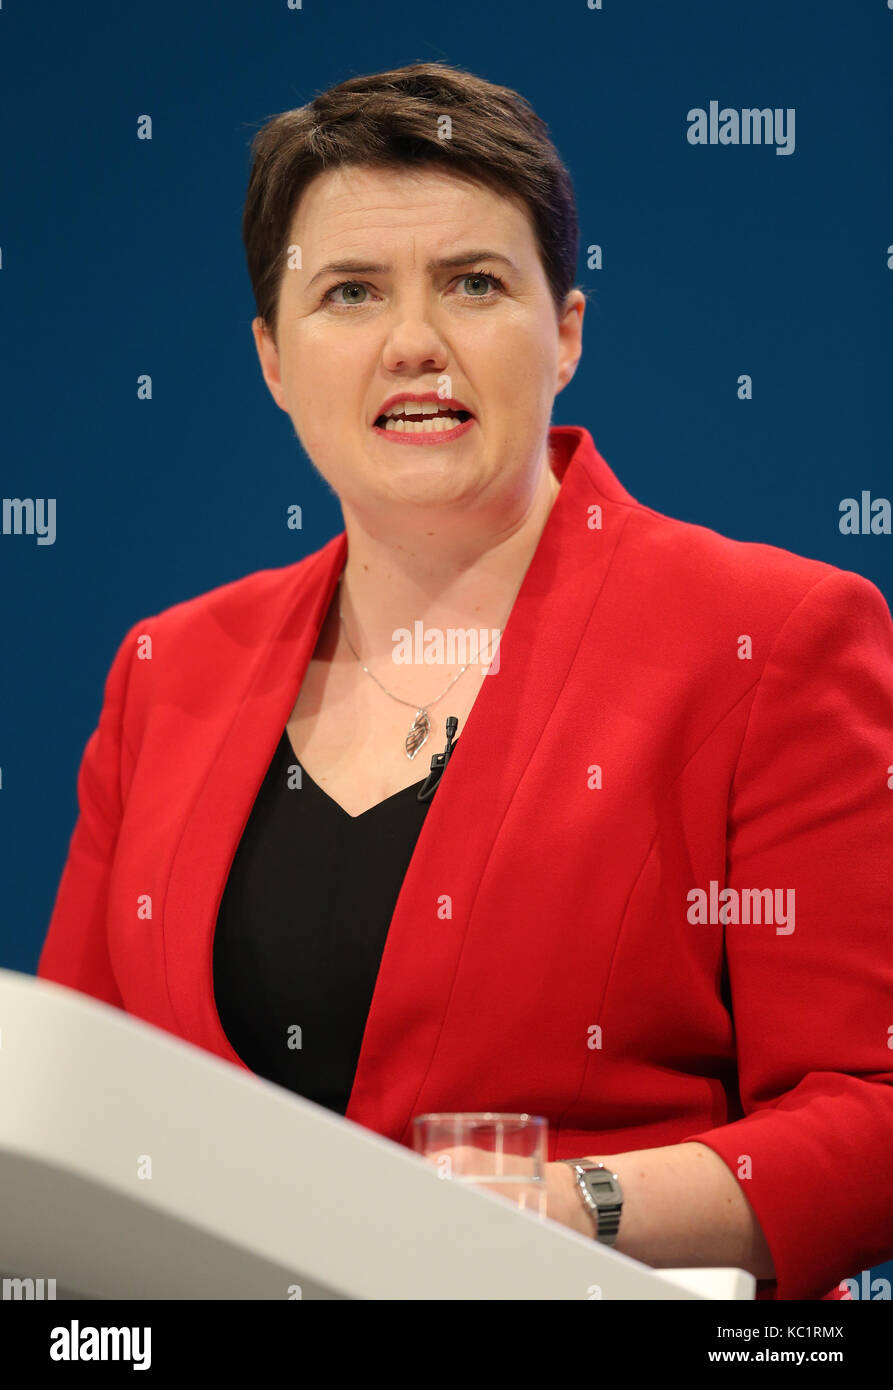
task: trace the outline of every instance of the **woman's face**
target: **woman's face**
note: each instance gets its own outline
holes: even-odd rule
[[[319,174],[305,189],[292,224],[288,245],[300,247],[300,266],[285,271],[279,301],[277,345],[258,317],[252,326],[265,380],[277,404],[288,413],[307,455],[346,506],[362,513],[401,503],[434,507],[508,503],[529,498],[539,476],[554,398],[572,376],[580,355],[584,297],[573,290],[558,320],[527,210],[504,196],[431,167],[410,171],[351,166]],[[431,393],[460,402],[474,416],[470,426],[455,435],[384,431],[375,425],[387,400],[402,393]],[[437,443],[407,443],[422,436]]]

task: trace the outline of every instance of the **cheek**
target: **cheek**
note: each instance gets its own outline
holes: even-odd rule
[[[289,361],[289,398],[294,412],[300,416],[306,432],[317,429],[322,421],[327,436],[340,429],[351,416],[351,411],[362,414],[361,391],[363,354],[358,345],[347,341],[347,335],[342,336],[308,332],[295,341]]]
[[[289,401],[289,413],[302,446],[326,478],[331,482],[331,472],[348,453],[357,449],[357,429],[365,425],[365,403],[360,394],[356,360],[351,364],[337,360],[337,355],[307,351],[307,369],[294,373]]]
[[[529,331],[514,333],[503,330],[474,346],[466,360],[477,364],[485,381],[489,381],[500,395],[516,396],[520,383],[537,383],[537,396],[543,379],[552,371],[557,358],[557,349],[545,334]]]

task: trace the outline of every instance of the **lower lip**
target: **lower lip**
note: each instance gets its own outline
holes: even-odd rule
[[[389,430],[373,425],[373,432],[391,443],[410,445],[438,445],[453,442],[465,434],[476,422],[474,417],[470,417],[468,420],[446,430],[434,431],[408,431]]]

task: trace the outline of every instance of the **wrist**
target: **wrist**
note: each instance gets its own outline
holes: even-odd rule
[[[565,1161],[557,1160],[555,1166],[562,1199],[560,1220],[562,1224],[590,1239],[597,1239],[597,1224],[592,1214],[587,1210],[578,1186],[575,1172]]]

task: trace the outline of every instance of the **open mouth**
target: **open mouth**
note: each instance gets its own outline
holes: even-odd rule
[[[442,433],[465,423],[474,417],[466,410],[438,409],[434,411],[415,411],[408,410],[395,415],[389,414],[380,415],[375,422],[375,428],[382,429],[389,433]]]

